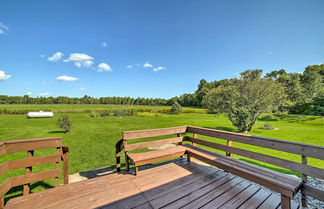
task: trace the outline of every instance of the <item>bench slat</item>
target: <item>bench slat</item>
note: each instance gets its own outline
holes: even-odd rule
[[[125,147],[125,151],[129,151],[138,149],[151,147],[156,146],[160,146],[166,144],[171,144],[175,143],[182,142],[184,137],[174,137],[176,138],[171,138],[162,140],[158,140],[146,142],[130,144],[126,144]]]
[[[257,169],[254,167],[250,170],[246,168],[250,166],[249,163],[239,162],[240,163],[235,163],[234,159],[228,159],[227,161],[225,156],[215,154],[215,156],[209,155],[210,151],[205,150],[201,148],[196,149],[188,149],[187,151],[189,154],[191,156],[207,163],[215,166],[242,177],[260,184],[276,191],[289,197],[293,197],[301,184],[297,179],[294,184],[282,180],[282,174],[278,174],[280,178],[273,178],[273,171],[267,175],[261,170]],[[284,178],[289,179],[288,176]]]
[[[159,136],[169,135],[173,134],[177,134],[186,132],[187,128],[187,126],[179,126],[181,127],[164,128],[156,129],[144,130],[128,131],[124,131],[122,132],[124,141],[125,140],[128,140],[135,139],[152,137]]]

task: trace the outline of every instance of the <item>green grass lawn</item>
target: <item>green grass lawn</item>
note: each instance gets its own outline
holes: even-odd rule
[[[171,109],[167,106],[154,106],[132,105],[116,105],[94,104],[58,104],[60,105],[52,104],[32,104],[28,105],[22,104],[18,104],[6,105],[8,104],[0,105],[0,115],[3,109],[13,112],[20,113],[26,113],[30,111],[40,111],[38,110],[47,111],[52,111],[55,113],[88,113],[98,111],[112,110],[116,109],[127,108],[132,108],[138,111],[143,112],[157,112]],[[184,107],[181,109],[185,112],[206,113],[206,110],[204,109],[193,107]]]
[[[126,130],[147,129],[167,127],[183,125],[190,125],[232,131],[236,131],[226,117],[221,115],[216,117],[211,114],[182,114],[176,115],[162,114],[146,115],[126,117],[99,117],[95,118],[89,117],[89,113],[68,113],[73,123],[72,133],[68,134],[64,134],[57,126],[56,122],[61,113],[57,113],[54,118],[34,119],[28,119],[23,115],[0,115],[0,132],[1,140],[9,140],[29,138],[46,137],[63,136],[63,144],[69,146],[70,150],[69,173],[74,173],[93,169],[106,166],[115,165],[114,146],[117,140],[121,138],[121,131]],[[324,117],[305,116],[297,115],[287,115],[282,117],[279,121],[270,121],[271,125],[279,130],[265,130],[259,129],[266,121],[258,121],[250,134],[255,135],[292,141],[324,146]],[[262,148],[256,148],[252,146],[238,143],[234,143],[234,146],[288,159],[293,161],[300,162],[300,156]],[[24,157],[27,153],[19,153],[0,158],[2,162],[9,159]],[[13,176],[23,173],[24,169],[18,169],[7,174],[1,177],[1,182],[9,176]],[[310,159],[310,164],[314,166],[324,168],[324,162],[319,160]],[[261,163],[261,165],[279,171],[293,174],[293,173],[277,167]],[[206,139],[216,141],[225,144],[224,140],[203,137]],[[50,165],[44,165],[44,167],[35,168],[36,171]],[[41,190],[36,185],[34,191]],[[17,195],[16,190],[10,195]],[[237,156],[233,156],[244,160],[248,160]],[[42,154],[50,151],[44,150]]]

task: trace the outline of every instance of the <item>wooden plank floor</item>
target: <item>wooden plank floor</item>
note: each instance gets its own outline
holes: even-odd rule
[[[140,170],[139,175],[135,176],[131,174],[112,174],[63,186],[32,194],[12,199],[6,205],[5,209],[18,208],[115,208],[121,209],[134,208],[140,209],[151,208],[247,208],[280,208],[280,196],[258,185],[213,167],[194,161],[188,164],[185,159],[181,159],[171,161],[165,164]],[[293,208],[297,208],[300,206],[293,201]]]

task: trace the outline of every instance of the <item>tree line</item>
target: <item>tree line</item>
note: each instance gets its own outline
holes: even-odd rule
[[[55,97],[31,97],[27,95],[23,96],[14,96],[0,95],[0,104],[105,104],[128,105],[149,105],[170,106],[176,101],[182,106],[190,106],[207,107],[212,112],[216,110],[209,106],[211,92],[215,92],[217,89],[237,86],[240,80],[246,80],[245,85],[255,83],[255,80],[262,79],[257,82],[265,83],[271,81],[271,85],[276,83],[276,87],[281,92],[273,91],[268,92],[269,96],[275,96],[280,99],[274,107],[267,111],[317,115],[324,115],[324,64],[307,66],[303,73],[289,73],[282,69],[273,71],[263,76],[263,71],[259,69],[253,70],[249,70],[242,72],[238,78],[225,79],[208,82],[203,79],[199,82],[198,87],[194,93],[189,93],[168,99],[158,98],[142,98],[120,97],[103,97],[97,98],[86,95],[80,98],[63,96]]]
[[[273,86],[273,90],[268,92],[260,92],[261,95],[270,97],[273,96],[280,99],[271,111],[274,112],[286,112],[294,114],[324,115],[324,64],[307,66],[302,73],[288,73],[283,69],[270,72],[263,76],[263,71],[259,69],[253,70],[248,70],[240,73],[238,78],[226,79],[216,81],[208,82],[205,80],[201,80],[195,93],[199,104],[202,106],[206,106],[207,99],[208,94],[216,89],[237,86],[237,82],[244,80],[246,85],[255,83],[255,80],[262,80],[259,82],[266,83],[272,81],[269,86],[276,84],[276,89],[280,88],[279,93]],[[250,98],[252,102],[255,99]],[[256,92],[258,89],[255,89]]]

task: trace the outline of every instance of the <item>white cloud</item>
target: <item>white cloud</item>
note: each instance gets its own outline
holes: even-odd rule
[[[9,32],[9,27],[4,24],[0,22],[0,34],[3,34],[7,32],[8,30]]]
[[[8,80],[11,76],[11,75],[6,74],[4,71],[0,71],[0,81]]]
[[[79,68],[83,65],[82,64],[81,62],[75,62],[74,65]]]
[[[104,47],[104,48],[108,46],[108,43],[106,42],[102,42],[101,46]]]
[[[45,97],[50,96],[50,93],[46,92],[42,93],[39,93],[38,96]]]
[[[81,92],[82,91],[88,90],[85,88],[80,88]]]
[[[98,72],[107,72],[112,71],[112,70],[109,64],[104,63],[100,63],[98,66]]]
[[[153,68],[153,65],[147,62],[144,64],[143,63],[143,67],[146,68]]]
[[[86,54],[82,53],[71,53],[68,59],[63,60],[63,62],[73,62],[75,66],[80,67],[91,67],[93,63],[93,60],[94,58]]]
[[[60,76],[56,78],[57,80],[64,81],[75,81],[79,79],[75,77],[72,77],[64,75],[65,76]]]
[[[133,68],[133,65],[130,65],[126,66],[127,69],[129,69]]]
[[[55,61],[59,61],[64,55],[64,54],[60,52],[58,52],[54,53],[50,58],[49,56],[48,60],[54,62]]]
[[[27,92],[26,95],[31,96],[32,94],[32,92]]]
[[[153,71],[158,72],[156,71],[164,70],[167,68],[165,67],[160,66],[155,68],[154,67]]]

